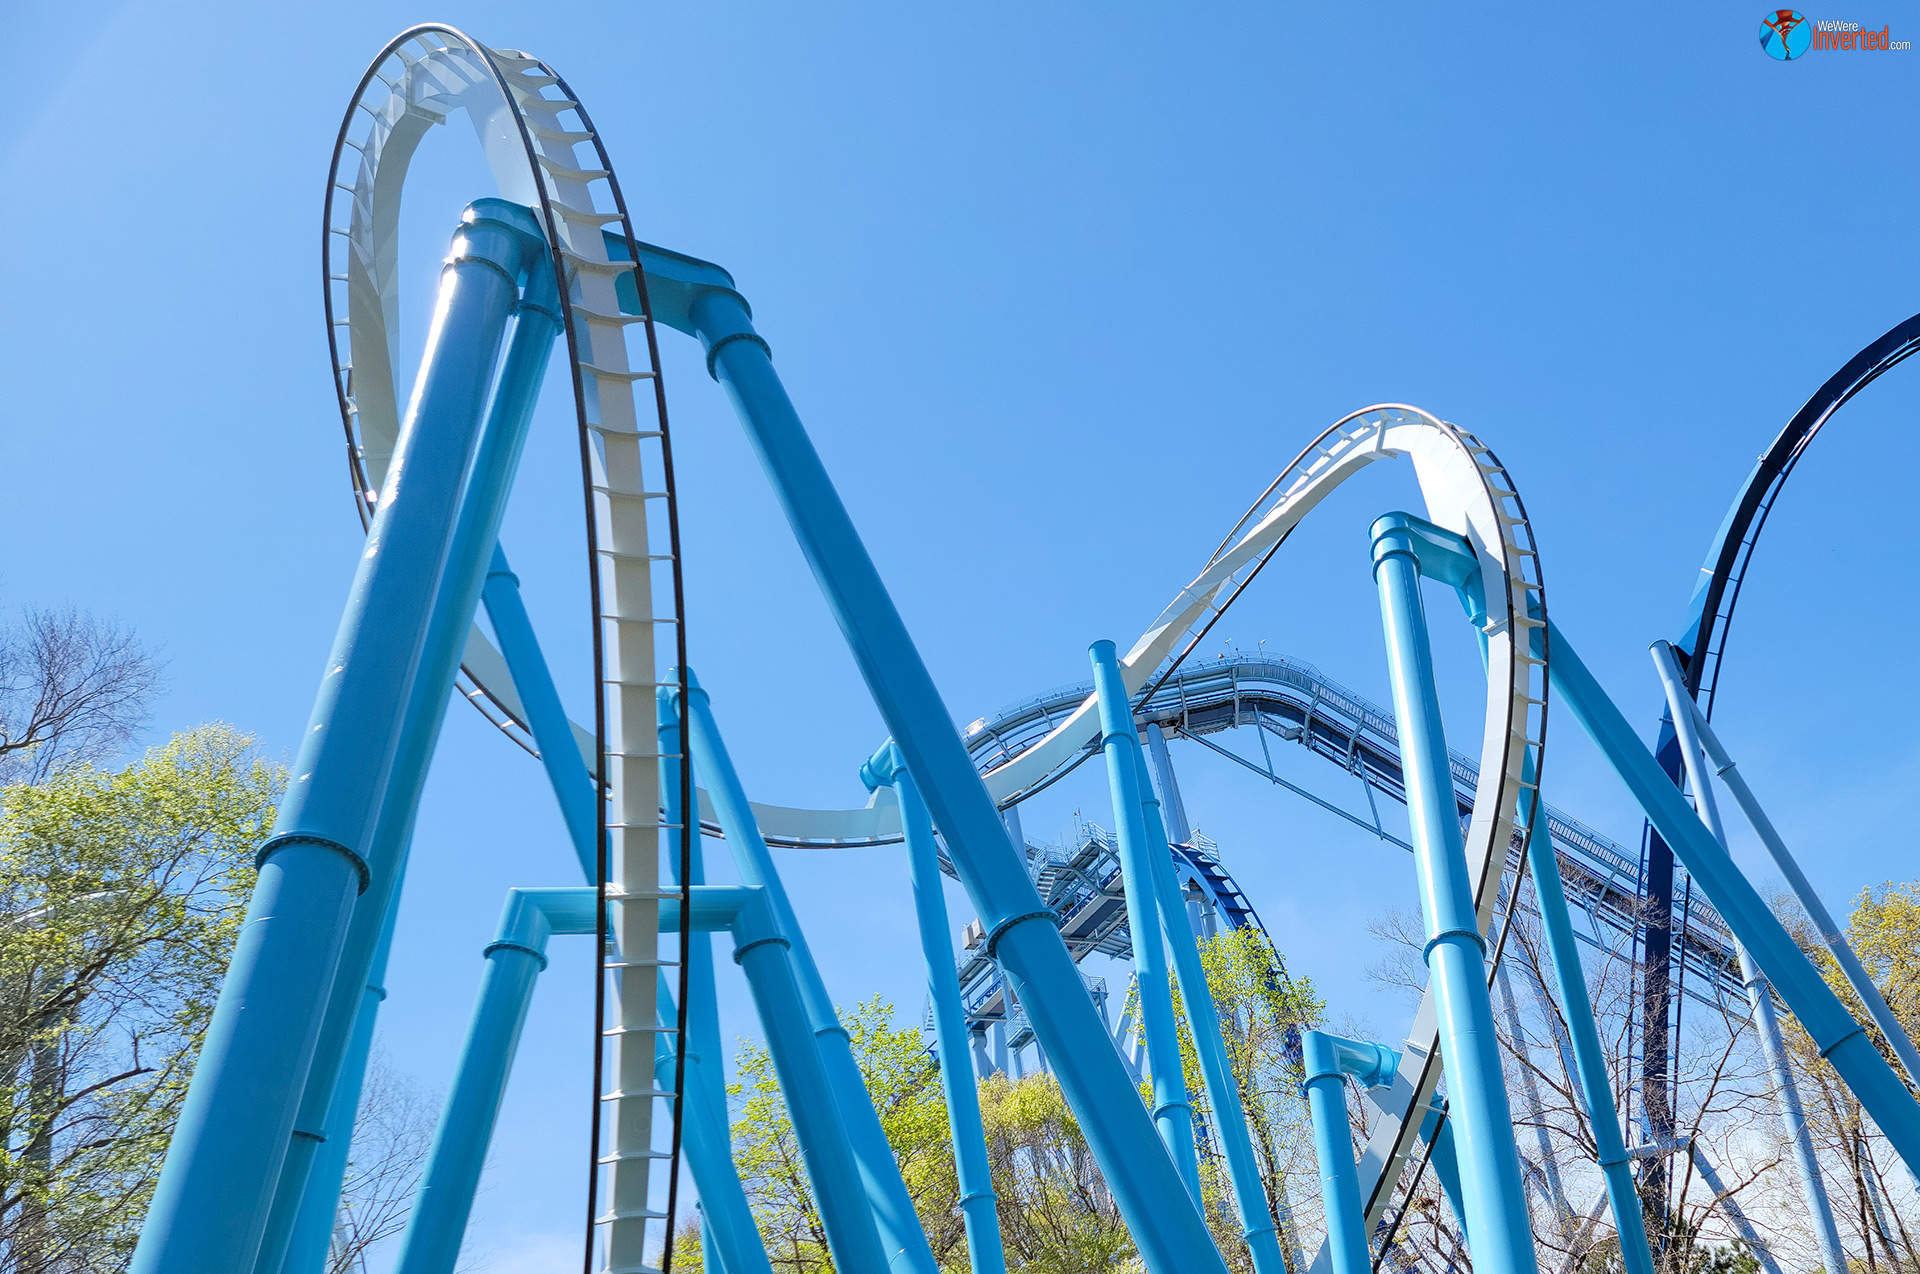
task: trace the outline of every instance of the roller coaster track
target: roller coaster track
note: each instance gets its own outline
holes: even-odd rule
[[[363,525],[370,524],[398,437],[398,227],[406,178],[415,150],[430,129],[465,111],[503,196],[536,210],[544,226],[561,304],[581,456],[594,663],[594,729],[574,731],[604,797],[599,806],[602,972],[596,988],[594,1161],[588,1192],[588,1234],[604,1235],[603,1268],[614,1274],[643,1274],[649,1254],[670,1244],[681,1130],[677,1092],[656,1088],[660,969],[682,969],[676,1033],[685,1031],[684,934],[659,933],[659,900],[681,894],[663,885],[661,854],[678,854],[683,882],[692,829],[662,824],[655,689],[686,666],[677,506],[657,341],[642,279],[624,313],[617,283],[636,271],[638,241],[606,149],[577,96],[549,65],[524,53],[486,48],[453,28],[431,25],[409,29],[383,49],[361,80],[339,132],[330,169],[323,240],[327,324],[352,484]],[[502,657],[477,625],[463,654],[462,691],[496,724],[532,751],[526,716]],[[624,261],[609,252],[609,240],[625,243]],[[652,1169],[667,1161],[664,1184]]]
[[[1474,547],[1487,599],[1487,711],[1464,848],[1483,933],[1492,925],[1504,867],[1515,847],[1516,813],[1523,793],[1537,790],[1546,719],[1546,660],[1533,655],[1529,630],[1545,626],[1546,606],[1535,543],[1518,493],[1494,453],[1470,433],[1411,406],[1385,403],[1343,417],[1313,440],[1256,499],[1194,579],[1162,611],[1121,661],[1122,679],[1135,702],[1158,695],[1225,612],[1272,560],[1293,530],[1329,493],[1368,465],[1386,459],[1411,459],[1432,522],[1461,535]],[[1386,1112],[1374,1128],[1360,1167],[1368,1231],[1381,1222],[1393,1198],[1440,1077],[1436,1004],[1429,989],[1408,1032],[1401,1072],[1377,1104]],[[982,774],[989,793],[1004,808],[1035,794],[1073,769],[1098,740],[1096,701],[1089,695],[1063,711],[1037,739]],[[753,807],[769,842],[790,846],[873,845],[899,838],[898,811],[878,800],[863,809],[813,810],[761,805]],[[1506,934],[1502,927],[1495,948],[1496,962]],[[703,801],[702,824],[714,821]]]
[[[608,1227],[607,1269],[639,1274],[651,1225],[672,1215],[673,1172],[664,1209],[649,1175],[651,1161],[677,1152],[677,1104],[651,1078],[657,1023],[654,977],[618,977],[619,969],[659,965],[660,838],[677,830],[684,854],[692,829],[662,827],[653,692],[666,678],[658,625],[671,626],[675,664],[684,668],[679,552],[663,390],[642,269],[645,247],[635,236],[606,151],[579,101],[549,66],[524,54],[489,50],[448,27],[407,31],[375,60],[343,124],[328,193],[326,257],[328,316],[351,473],[363,520],[373,511],[398,430],[396,227],[407,165],[425,131],[465,108],[505,197],[536,208],[546,225],[562,297],[581,444],[594,615],[596,720],[581,742],[605,791],[603,887],[615,913],[614,1019],[595,1026],[611,1042],[613,1090],[602,1094],[614,1153],[596,1157],[595,1193],[605,1169],[612,1207],[592,1224]],[[1312,442],[1257,499],[1199,573],[1129,650],[1122,667],[1127,690],[1149,706],[1185,694],[1176,727],[1193,739],[1205,734],[1194,676],[1175,679],[1183,662],[1277,552],[1297,523],[1346,478],[1379,459],[1411,458],[1432,520],[1473,544],[1489,603],[1486,731],[1478,763],[1457,764],[1470,874],[1483,927],[1492,923],[1505,869],[1524,860],[1526,831],[1516,832],[1516,810],[1541,773],[1546,713],[1546,660],[1536,657],[1527,631],[1544,623],[1546,605],[1534,540],[1516,489],[1490,450],[1467,432],[1411,407],[1387,404],[1344,417]],[[1402,1068],[1361,1164],[1369,1229],[1385,1215],[1439,1077],[1434,999],[1427,995],[1409,1032]],[[1074,768],[1098,732],[1094,700],[1083,695],[1023,748],[989,759],[984,781],[1001,806],[1018,803]],[[769,841],[792,845],[881,843],[898,837],[898,815],[883,798],[855,811],[756,807]],[[499,654],[476,627],[462,663],[467,697],[522,746],[530,746],[525,716]],[[1388,737],[1361,711],[1350,721],[1348,759],[1370,782],[1394,791],[1399,767]],[[1252,709],[1262,729],[1289,729],[1291,698],[1277,694]],[[1310,707],[1296,724],[1310,747],[1329,744],[1331,707],[1315,722]],[[674,1110],[672,1145],[663,1151],[652,1128],[662,1099]],[[644,416],[633,392],[637,381],[652,381],[652,415]],[[636,363],[627,347],[629,326],[645,337],[645,356]],[[352,182],[341,180],[346,148],[359,152]],[[628,273],[637,303],[622,307],[618,282]]]
[[[1855,355],[1805,402],[1760,457],[1726,514],[1709,547],[1674,643],[1680,655],[1684,686],[1711,718],[1734,614],[1760,534],[1786,482],[1808,446],[1837,411],[1873,381],[1920,349],[1920,314],[1898,324]],[[1650,824],[1645,827],[1647,896],[1640,910],[1647,916],[1646,951],[1641,963],[1647,974],[1642,996],[1641,1093],[1655,1097],[1650,1114],[1657,1138],[1665,1133],[1659,1095],[1667,1081],[1668,976],[1662,950],[1669,947],[1673,930],[1673,853]],[[1679,783],[1683,763],[1673,724],[1663,705],[1656,746],[1657,757],[1669,776]],[[1679,928],[1684,951],[1693,924],[1690,909],[1682,911]]]
[[[401,33],[369,65],[344,116],[330,163],[322,236],[326,324],[357,512],[364,527],[384,526],[411,504],[393,499],[401,441],[399,216],[412,157],[430,129],[465,111],[503,197],[532,211],[543,231],[566,344],[581,466],[594,712],[592,726],[555,730],[586,764],[594,791],[593,869],[597,960],[586,1260],[611,1274],[658,1274],[671,1263],[682,1133],[692,851],[702,828],[717,825],[682,756],[664,752],[655,706],[669,689],[689,698],[681,543],[665,396],[647,279],[722,293],[744,324],[745,305],[722,270],[642,244],[605,148],[580,100],[550,65],[521,52],[486,48],[452,27],[426,24]],[[1301,745],[1359,777],[1374,813],[1371,823],[1295,786],[1297,792],[1389,841],[1373,795],[1407,798],[1392,717],[1301,663],[1242,655],[1187,667],[1189,657],[1315,507],[1346,480],[1378,460],[1409,459],[1431,523],[1466,549],[1447,556],[1483,641],[1487,694],[1480,754],[1450,757],[1475,916],[1451,918],[1444,939],[1491,936],[1484,972],[1492,982],[1519,906],[1531,835],[1544,827],[1603,948],[1634,929],[1634,867],[1617,846],[1538,802],[1547,716],[1548,612],[1536,543],[1517,489],[1492,451],[1468,432],[1411,406],[1384,403],[1339,419],[1284,468],[1121,661],[1120,682],[1140,724],[1161,726],[1286,786],[1267,753],[1269,736]],[[1072,954],[1129,955],[1111,835],[1089,824],[1070,848],[1026,855],[1050,909],[1034,910],[1017,871],[1002,889],[1002,836],[938,717],[936,692],[822,471],[799,482],[773,449],[767,467],[804,542],[820,509],[851,550],[819,554],[861,568],[852,584],[814,565],[851,638],[879,619],[895,625],[862,670],[911,764],[929,772],[927,808],[952,826],[954,851],[986,915],[1001,905],[982,953],[1014,971],[1047,974],[1025,984],[1050,1046],[1092,1062],[1075,1089],[1082,1112],[1133,1107],[1119,1072],[1077,1033],[1092,1024],[1048,928],[1055,919]],[[1823,387],[1764,458],[1722,530],[1685,639],[1690,687],[1713,694],[1728,626],[1755,540],[1787,474],[1833,410],[1920,345],[1920,318],[1890,332]],[[966,731],[967,750],[994,802],[1009,809],[1072,772],[1101,743],[1097,696],[1081,685],[1034,699]],[[1424,993],[1390,1083],[1373,1085],[1374,1122],[1359,1170],[1367,1231],[1385,1224],[1429,1113],[1441,1114],[1436,992]],[[900,839],[899,808],[884,794],[855,810],[754,806],[769,841],[790,846],[880,844]],[[543,716],[539,742],[503,655],[477,624],[464,643],[459,688],[478,710],[527,752],[555,742]],[[1260,920],[1207,841],[1189,833],[1175,854],[1187,887],[1238,929]],[[1728,983],[1731,943],[1719,918],[1703,908],[1699,933],[1682,950],[1720,989]],[[1138,1233],[1175,1185],[1155,1158],[1125,1192]],[[267,1174],[246,1180],[210,1155],[194,1197],[256,1195]],[[798,417],[771,422],[740,392],[743,420],[813,464]],[[764,370],[766,346],[748,327],[714,339],[709,354]],[[251,1112],[260,1075],[237,1065],[214,1099],[240,1091],[233,1126]],[[1207,736],[1249,725],[1262,744],[1264,767],[1222,747]],[[1111,1173],[1152,1136],[1143,1123],[1136,1138],[1119,1128],[1102,1153]],[[707,339],[713,335],[662,294],[662,321]],[[1174,1229],[1156,1232],[1163,1262],[1195,1248]],[[192,1270],[196,1252],[145,1246],[172,1270]],[[369,872],[350,846],[290,834],[317,854],[336,849]],[[677,1021],[662,1002],[668,969],[678,969]],[[230,1003],[274,979],[251,969]],[[671,1087],[658,1087],[655,1058],[675,1057]],[[660,906],[676,899],[677,931],[661,932]],[[668,761],[683,783],[676,796],[660,785]],[[816,1084],[811,1112],[841,1100]],[[745,948],[798,940],[764,932]],[[267,1220],[271,1194],[244,1224]],[[277,937],[278,955],[303,950]]]
[[[1920,314],[1895,326],[1854,356],[1807,400],[1759,459],[1714,537],[1683,619],[1681,635],[1674,643],[1684,657],[1685,682],[1710,717],[1734,612],[1760,534],[1784,484],[1814,438],[1838,410],[1875,379],[1920,350]]]
[[[1406,798],[1392,713],[1327,678],[1310,665],[1278,656],[1236,652],[1213,660],[1184,665],[1134,708],[1137,721],[1155,724],[1302,796],[1393,844],[1402,845],[1378,821],[1375,791],[1403,804]],[[1625,955],[1640,922],[1640,865],[1621,846],[1548,804],[1545,823],[1558,858],[1570,901],[1589,921],[1582,940],[1613,955]],[[1030,851],[1072,861],[1072,876],[1033,858],[1043,895],[1062,914],[1062,928],[1077,959],[1095,950],[1124,959],[1132,954],[1121,906],[1101,898],[1102,891],[1118,890],[1117,864],[1090,853],[1100,835],[1077,835],[1068,851]],[[989,772],[1043,738],[1092,693],[1088,683],[1046,691],[969,725],[965,738],[978,767]],[[1301,746],[1359,778],[1375,816],[1369,821],[1287,781],[1275,771],[1266,737],[1261,737],[1262,760],[1251,760],[1204,737],[1238,727]],[[1732,933],[1711,906],[1696,898],[1684,948],[1692,972],[1687,993],[1713,1007],[1741,1006],[1744,995]],[[1209,853],[1209,864],[1191,858],[1179,864],[1187,885],[1215,902],[1233,929],[1259,923],[1223,865]],[[1470,819],[1479,775],[1475,763],[1455,750],[1450,758],[1459,812]],[[1521,847],[1517,838],[1510,847],[1505,872],[1519,874]]]

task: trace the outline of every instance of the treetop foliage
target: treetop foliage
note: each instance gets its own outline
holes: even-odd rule
[[[17,783],[0,790],[0,1271],[123,1267],[158,1172],[197,1049],[217,997],[255,874],[251,854],[270,829],[283,772],[256,756],[251,737],[217,723],[182,733],[117,773],[73,757],[36,783]]]

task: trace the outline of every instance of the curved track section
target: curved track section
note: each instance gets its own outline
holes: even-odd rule
[[[1874,380],[1920,349],[1920,314],[1897,325],[1854,356],[1803,405],[1759,459],[1711,544],[1675,644],[1684,657],[1685,682],[1710,716],[1731,621],[1751,557],[1772,506],[1804,451],[1838,409]]]
[[[1379,823],[1376,792],[1402,804],[1406,798],[1392,713],[1326,677],[1310,665],[1278,656],[1237,652],[1221,658],[1184,665],[1135,707],[1136,716],[1281,786],[1390,843],[1407,847]],[[1587,930],[1576,935],[1610,954],[1628,956],[1639,920],[1640,876],[1637,855],[1548,804],[1544,822],[1562,871],[1570,903],[1587,917]],[[1090,684],[1063,687],[1023,700],[969,726],[965,739],[978,767],[988,771],[1045,736],[1091,694]],[[1696,898],[1684,943],[1690,975],[1686,992],[1709,1006],[1738,1005],[1744,995],[1732,933],[1710,905]],[[1355,814],[1284,779],[1274,767],[1269,741],[1299,746],[1354,776],[1362,786],[1370,817]],[[1129,954],[1123,914],[1104,916],[1093,893],[1083,898],[1062,881],[1057,898],[1043,883],[1042,896],[1063,912],[1063,932],[1099,934],[1105,954]],[[1188,883],[1218,898],[1230,927],[1242,927],[1243,894],[1216,858],[1206,875],[1220,877],[1217,887],[1202,887],[1197,863],[1180,864]],[[1457,805],[1463,818],[1471,816],[1480,770],[1471,759],[1455,750],[1450,757]],[[1261,731],[1259,758],[1244,757],[1207,737],[1237,728]],[[1521,844],[1514,838],[1504,868],[1510,876],[1520,872]],[[1082,953],[1069,936],[1069,946],[1078,959]],[[1119,927],[1109,936],[1108,919]]]
[[[1430,521],[1463,536],[1477,553],[1487,599],[1487,694],[1484,732],[1465,842],[1482,930],[1491,923],[1503,867],[1515,842],[1517,802],[1537,781],[1544,739],[1547,691],[1546,661],[1534,655],[1530,629],[1545,627],[1546,603],[1535,542],[1517,490],[1492,451],[1467,431],[1408,405],[1383,403],[1345,416],[1312,441],[1258,498],[1194,579],[1168,604],[1122,660],[1122,677],[1135,702],[1159,692],[1211,628],[1275,556],[1295,527],[1333,490],[1376,461],[1407,458],[1413,465]],[[1378,1121],[1360,1166],[1369,1233],[1383,1219],[1409,1156],[1440,1076],[1435,1005],[1431,992],[1424,996],[1409,1034],[1401,1072],[1382,1104],[1392,1109]],[[1097,705],[1088,695],[1039,737],[982,776],[991,794],[1004,809],[1040,791],[1076,766],[1099,737]],[[834,811],[755,806],[769,841],[790,846],[876,844],[897,838],[897,816],[886,807]],[[1522,779],[1530,762],[1535,779]]]
[[[1124,658],[1121,670],[1130,694],[1151,698],[1271,560],[1293,530],[1330,492],[1375,461],[1405,457],[1412,462],[1431,521],[1463,536],[1477,553],[1487,598],[1487,698],[1482,749],[1465,849],[1483,931],[1492,920],[1497,887],[1515,832],[1518,801],[1539,779],[1546,722],[1547,668],[1533,653],[1530,629],[1544,626],[1547,609],[1536,546],[1518,491],[1490,449],[1464,430],[1410,406],[1389,403],[1355,412],[1324,431],[1264,491],[1193,581],[1167,606]],[[1440,1072],[1434,997],[1428,989],[1409,1032],[1402,1062],[1359,1167],[1369,1234],[1382,1221],[1416,1141],[1422,1114],[1432,1101]],[[985,776],[989,789],[1004,806],[1037,792],[1070,769],[1099,730],[1096,705],[1090,696],[1043,737]]]
[[[453,28],[422,25],[404,33],[383,49],[361,81],[340,131],[329,176],[324,235],[327,322],[350,471],[363,524],[370,522],[399,435],[398,228],[407,171],[429,129],[464,111],[476,134],[503,197],[536,209],[544,222],[562,306],[582,462],[595,672],[595,729],[575,732],[607,799],[601,805],[602,887],[612,951],[600,982],[595,1062],[611,1083],[597,1084],[589,1232],[604,1235],[603,1268],[621,1274],[647,1271],[646,1255],[671,1241],[662,1223],[673,1211],[680,1129],[676,1093],[656,1089],[659,967],[680,961],[686,936],[659,933],[663,851],[685,860],[692,832],[662,825],[655,690],[685,658],[676,503],[657,344],[641,278],[639,314],[622,313],[615,286],[640,254],[608,154],[583,106],[550,66],[521,52],[489,49]],[[479,707],[531,751],[525,718],[503,659],[476,625],[463,658],[463,689]],[[605,234],[625,236],[628,261],[609,260]],[[664,1182],[652,1167],[661,1158],[669,1163]]]

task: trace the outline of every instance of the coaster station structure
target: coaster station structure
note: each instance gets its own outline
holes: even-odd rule
[[[713,934],[726,935],[751,992],[835,1263],[849,1274],[937,1270],[769,846],[902,843],[912,876],[973,1271],[1004,1269],[972,1078],[981,1028],[1013,1024],[1057,1076],[1146,1267],[1156,1274],[1225,1274],[1200,1208],[1193,1108],[1179,1061],[1174,986],[1194,1042],[1239,1225],[1257,1274],[1364,1274],[1385,1258],[1412,1167],[1433,1165],[1480,1269],[1507,1274],[1540,1268],[1492,1014],[1502,955],[1528,874],[1559,1003],[1625,1269],[1653,1268],[1631,1165],[1674,1149],[1628,1145],[1588,999],[1578,945],[1639,949],[1646,874],[1621,849],[1539,801],[1549,691],[1592,736],[1709,902],[1680,944],[1693,995],[1751,994],[1796,1016],[1906,1163],[1920,1166],[1920,1111],[1908,1089],[1730,860],[1699,762],[1697,813],[1550,621],[1538,550],[1516,487],[1489,447],[1466,430],[1405,404],[1368,407],[1328,427],[1278,476],[1135,643],[1090,646],[1091,681],[958,731],[809,439],[733,278],[718,266],[643,243],[587,109],[547,63],[429,25],[404,32],[368,68],[342,124],[326,200],[327,315],[354,490],[368,538],[286,798],[133,1261],[136,1274],[313,1274],[323,1268],[422,783],[449,700],[458,689],[539,760],[567,824],[584,883],[513,890],[486,956],[480,1000],[400,1250],[403,1274],[448,1274],[455,1264],[524,1015],[554,936],[592,936],[599,959],[587,1247],[589,1268],[636,1274],[670,1264],[683,1163],[701,1201],[707,1256],[729,1274],[771,1270],[731,1157],[717,1020]],[[1376,793],[1406,804],[1430,980],[1404,1038],[1390,1046],[1306,1032],[1300,1058],[1325,1187],[1326,1240],[1315,1255],[1287,1251],[1254,1160],[1188,911],[1237,927],[1259,922],[1217,853],[1189,827],[1164,744],[1168,733],[1225,753],[1209,736],[1236,726],[1303,745],[1360,776],[1381,837]],[[658,346],[662,326],[696,339],[739,416],[891,736],[859,769],[874,798],[860,809],[798,809],[751,802],[732,766],[714,706],[687,667],[676,488]],[[1189,660],[1204,637],[1329,492],[1377,462],[1411,463],[1426,507],[1375,521],[1372,552],[1395,703],[1390,714],[1286,659]],[[545,367],[564,348],[580,443],[595,691],[591,724],[568,719],[498,535]],[[399,392],[398,223],[411,156],[433,127],[463,115],[475,130],[499,189],[472,202],[455,232],[411,397]],[[1422,581],[1453,590],[1485,656],[1485,725],[1477,756],[1450,752],[1440,717]],[[1063,857],[1033,853],[1017,830],[1019,803],[1095,756],[1106,769],[1114,819]],[[1133,960],[1140,1047],[1125,1056],[1075,965],[1092,949]],[[1685,693],[1699,686],[1697,660],[1674,671],[1677,746],[1731,762]],[[941,874],[957,876],[977,914],[957,972]],[[1356,1163],[1341,1092],[1351,1077],[1375,1107]],[[723,839],[740,884],[706,883],[703,832]],[[1741,783],[1728,789],[1758,828],[1765,815]]]

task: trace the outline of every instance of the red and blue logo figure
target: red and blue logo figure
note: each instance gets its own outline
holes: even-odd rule
[[[1797,11],[1782,9],[1768,14],[1763,20],[1759,35],[1761,47],[1770,56],[1779,60],[1792,60],[1805,52],[1811,43],[1812,25]]]

